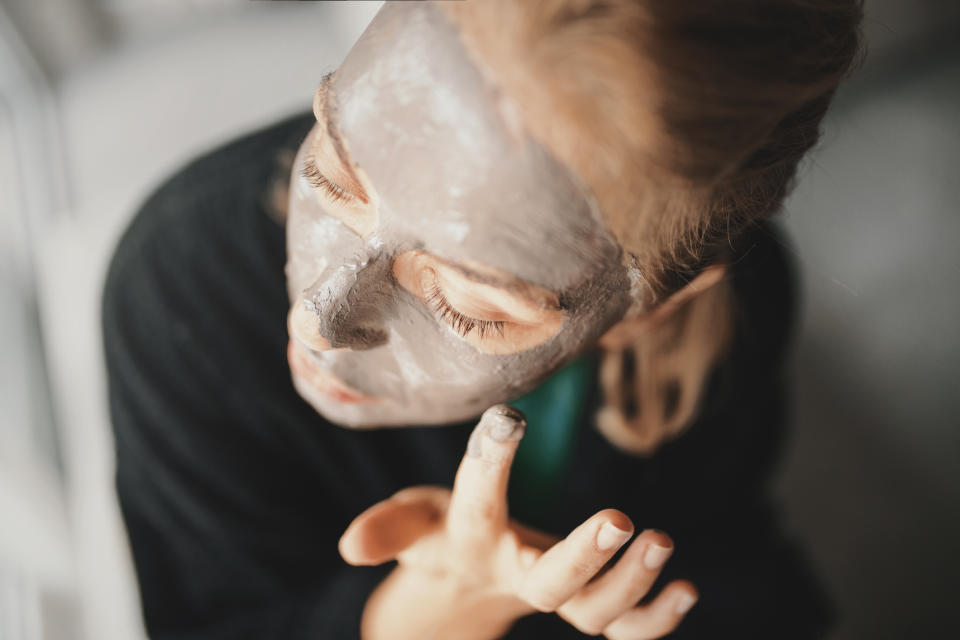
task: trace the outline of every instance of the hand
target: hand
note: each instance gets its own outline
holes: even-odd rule
[[[633,534],[632,521],[621,511],[607,508],[592,516],[561,541],[509,519],[506,494],[510,466],[526,425],[521,413],[504,404],[489,408],[472,434],[451,491],[441,487],[424,486],[408,488],[366,510],[352,522],[340,540],[340,553],[349,564],[376,565],[396,558],[398,567],[369,598],[363,621],[363,638],[492,638],[502,636],[518,618],[539,611],[554,611],[584,633],[601,634],[612,640],[657,638],[672,631],[696,600],[696,590],[688,581],[672,581],[649,604],[635,606],[648,592],[674,547],[668,535],[649,529],[637,537],[616,564],[603,571],[605,565]]]

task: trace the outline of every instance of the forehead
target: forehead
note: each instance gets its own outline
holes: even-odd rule
[[[606,269],[617,260],[620,252],[600,221],[589,193],[569,169],[561,164],[510,120],[510,103],[493,82],[485,78],[461,42],[456,29],[435,6],[420,2],[385,4],[335,75],[331,83],[330,112],[353,162],[367,174],[378,197],[381,233],[406,237],[428,251],[447,258],[472,260],[508,270],[529,282],[559,291],[571,287]]]

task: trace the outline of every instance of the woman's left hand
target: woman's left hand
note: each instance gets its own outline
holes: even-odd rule
[[[604,572],[600,571],[633,534],[631,519],[616,509],[604,509],[582,523],[562,541],[509,519],[506,492],[510,466],[526,425],[520,412],[501,404],[487,410],[472,435],[451,491],[443,487],[421,486],[406,489],[364,511],[350,525],[340,540],[340,554],[352,565],[373,565],[396,559],[400,566],[372,593],[364,613],[363,632],[364,638],[492,638],[502,636],[518,618],[539,611],[554,611],[583,633],[603,635],[612,640],[657,638],[672,631],[696,600],[696,590],[688,581],[672,581],[648,605],[636,606],[649,590],[674,547],[668,535],[651,529],[639,535],[616,563]]]

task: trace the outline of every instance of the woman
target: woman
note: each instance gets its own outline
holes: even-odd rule
[[[782,359],[790,318],[790,279],[773,231],[761,221],[780,206],[800,158],[814,142],[826,106],[855,54],[860,7],[855,0],[804,2],[747,0],[726,4],[556,0],[537,3],[403,3],[385,6],[336,72],[324,79],[314,101],[314,123],[300,117],[255,134],[192,163],[147,201],[120,245],[105,289],[104,326],[118,457],[118,489],[136,563],[148,630],[157,638],[416,638],[573,637],[654,638],[674,631],[694,637],[817,637],[829,613],[792,547],[779,535],[763,489],[779,433]],[[271,215],[271,158],[296,148],[284,231]]]

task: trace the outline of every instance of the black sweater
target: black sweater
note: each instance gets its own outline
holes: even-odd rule
[[[238,140],[191,163],[150,196],[119,244],[107,280],[102,311],[111,414],[116,436],[117,488],[138,575],[146,625],[152,637],[174,639],[295,639],[356,638],[365,598],[392,567],[354,568],[341,561],[335,543],[353,517],[401,488],[421,484],[451,484],[474,422],[449,426],[353,431],[326,422],[293,389],[286,360],[285,230],[266,210],[267,191],[276,174],[275,157],[298,146],[311,124],[310,116],[300,116]],[[679,576],[693,580],[702,596],[675,636],[701,638],[820,638],[830,612],[795,548],[782,536],[764,490],[784,431],[783,364],[793,308],[788,264],[771,228],[761,227],[744,239],[732,273],[739,306],[735,347],[713,374],[699,419],[684,435],[645,460],[618,451],[592,428],[590,410],[579,428],[572,465],[548,511],[535,519],[513,512],[516,519],[562,537],[594,512],[610,506],[627,512],[638,528],[660,527],[674,537],[677,549],[658,584]],[[536,614],[517,622],[509,638],[584,637],[556,615]]]

